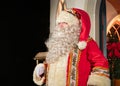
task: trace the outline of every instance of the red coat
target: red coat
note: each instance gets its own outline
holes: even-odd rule
[[[107,59],[106,59],[101,51],[98,46],[96,42],[92,39],[91,41],[91,38],[87,43],[87,47],[83,50],[81,50],[77,49],[77,52],[75,48],[74,51],[70,53],[68,61],[67,72],[67,85],[65,86],[87,86],[87,82],[89,78],[89,75],[92,73],[90,72],[96,73],[96,72],[95,69],[98,69],[98,72],[102,70],[104,70],[108,72],[108,68],[109,68]],[[103,76],[107,76],[108,78],[107,74],[105,74],[97,73],[98,75]],[[75,68],[71,66],[75,66],[77,68]],[[71,77],[73,78],[70,78]]]

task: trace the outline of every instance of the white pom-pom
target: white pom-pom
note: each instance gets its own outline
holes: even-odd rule
[[[79,49],[81,50],[85,49],[87,45],[86,41],[79,41],[78,45],[77,43]]]

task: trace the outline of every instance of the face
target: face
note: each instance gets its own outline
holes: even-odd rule
[[[78,43],[80,26],[77,22],[79,21],[75,22],[77,23],[73,22],[71,24],[71,20],[69,23],[69,19],[64,19],[65,18],[66,18],[64,15],[62,22],[60,19],[60,22],[56,24],[56,27],[55,27],[53,32],[51,34],[47,42],[46,43],[46,44],[48,48],[48,53],[46,59],[46,60],[49,64],[49,62],[54,62],[56,61],[61,57],[67,54],[72,48],[74,44]],[[68,18],[70,17],[66,17]],[[73,19],[72,21],[74,21]]]

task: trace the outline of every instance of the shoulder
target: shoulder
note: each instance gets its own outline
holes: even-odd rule
[[[99,47],[96,41],[91,37],[90,36],[87,40],[87,46],[92,47],[90,48],[94,47],[92,48]]]

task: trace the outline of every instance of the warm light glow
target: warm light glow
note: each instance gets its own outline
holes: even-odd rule
[[[107,27],[107,31],[106,33],[107,35],[110,29],[113,25],[113,23],[114,25],[116,21],[117,21],[120,21],[120,16],[120,14],[118,15],[112,19],[110,23],[109,23]],[[119,24],[120,26],[120,22],[119,22]]]
[[[113,37],[115,38],[113,39],[118,38],[118,41],[120,41],[120,15],[119,15],[114,18],[112,20],[109,24],[107,28],[107,37],[109,35],[110,37],[110,34],[112,38]],[[113,36],[117,35],[116,36],[116,37]]]

